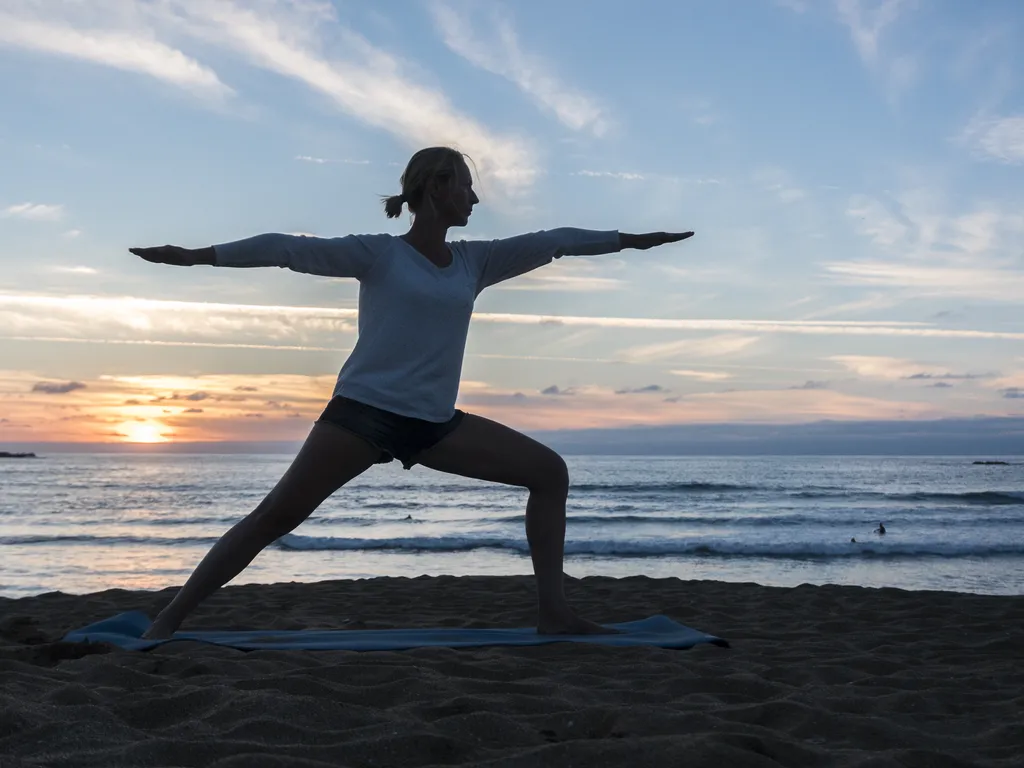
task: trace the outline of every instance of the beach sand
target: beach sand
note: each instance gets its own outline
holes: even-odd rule
[[[1024,766],[1024,598],[831,586],[786,587],[638,578],[569,580],[569,596],[582,613],[598,621],[620,622],[660,613],[731,641],[732,649],[703,645],[684,651],[565,643],[527,648],[423,649],[399,652],[285,651],[246,652],[181,641],[146,653],[58,642],[67,631],[126,610],[156,611],[173,594],[114,590],[85,596],[56,593],[0,602],[0,767],[209,766],[239,768],[338,766],[725,766]],[[188,619],[183,629],[258,629],[529,626],[533,619],[533,577],[424,577],[226,587]]]

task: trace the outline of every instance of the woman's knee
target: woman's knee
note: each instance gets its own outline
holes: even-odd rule
[[[560,455],[553,451],[549,451],[532,472],[528,489],[532,492],[567,496],[569,488],[569,472],[566,462]]]

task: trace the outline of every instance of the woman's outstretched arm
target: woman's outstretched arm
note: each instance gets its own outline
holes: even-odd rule
[[[170,245],[147,248],[129,248],[130,252],[150,262],[180,266],[207,265],[229,267],[254,267],[275,266],[309,274],[329,276],[362,278],[371,268],[383,244],[377,240],[388,235],[347,236],[336,238],[325,238],[279,234],[265,234],[245,239],[197,249],[191,249]]]
[[[616,252],[629,248],[642,250],[686,239],[693,236],[694,232],[631,234],[614,231],[599,231],[571,228],[561,228],[526,234],[479,244],[483,248],[478,264],[478,292],[489,286],[533,270],[565,255],[597,255]]]

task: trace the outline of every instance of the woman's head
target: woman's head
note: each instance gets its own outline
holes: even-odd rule
[[[413,155],[401,177],[402,193],[384,199],[385,213],[390,218],[396,218],[401,215],[403,204],[407,204],[412,212],[418,216],[432,216],[445,226],[463,226],[467,223],[473,207],[479,200],[472,188],[473,180],[463,153],[448,147],[432,147],[418,151]]]

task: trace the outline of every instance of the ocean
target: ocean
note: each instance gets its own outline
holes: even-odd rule
[[[567,457],[573,483],[569,497],[565,571],[576,578],[593,575],[738,581],[780,586],[826,583],[994,594],[1024,594],[1024,458],[1004,458],[1008,465],[977,465],[968,457]],[[288,467],[292,455],[51,454],[37,459],[0,460],[0,596],[19,597],[54,591],[80,594],[109,589],[157,589],[180,584],[222,533],[254,507]],[[339,491],[304,524],[263,552],[233,583],[261,583],[394,576],[531,574],[524,528],[525,490],[443,475],[420,467],[407,472],[394,463],[376,466]],[[881,521],[887,529],[885,536],[872,533]]]

